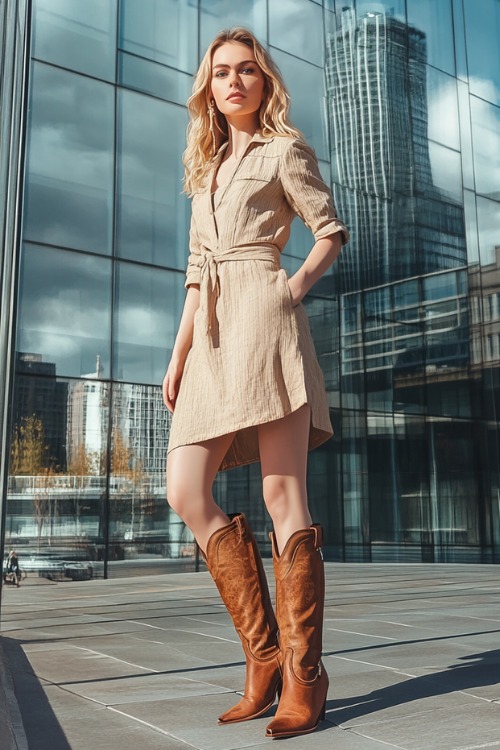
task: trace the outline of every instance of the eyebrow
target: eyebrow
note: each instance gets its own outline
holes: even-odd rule
[[[255,60],[246,60],[239,63],[238,62],[238,66],[247,64],[251,63],[252,64],[257,64]],[[227,68],[232,67],[228,64],[220,63],[214,66],[213,65],[213,69],[221,67]]]

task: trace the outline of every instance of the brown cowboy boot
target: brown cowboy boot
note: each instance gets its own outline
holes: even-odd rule
[[[219,724],[227,724],[253,719],[265,713],[273,703],[281,685],[280,649],[278,644],[276,618],[272,607],[265,573],[256,541],[244,515],[239,513],[232,519],[231,523],[215,532],[209,539],[205,556],[208,568],[216,584],[222,599],[230,615],[243,646],[246,658],[246,678],[244,696],[238,704],[219,717]]]
[[[273,738],[294,736],[313,732],[324,717],[329,680],[321,660],[325,581],[323,560],[321,555],[322,527],[316,524],[306,529],[293,533],[279,557],[275,537],[271,534],[275,575],[277,588],[276,593],[277,605],[276,610],[283,661],[283,688],[276,715],[266,729],[266,736]]]

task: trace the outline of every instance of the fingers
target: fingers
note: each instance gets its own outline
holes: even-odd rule
[[[163,398],[165,405],[170,412],[173,413],[175,407],[175,403],[177,396],[178,388],[178,384],[171,376],[168,372],[164,379],[162,391],[163,391]]]

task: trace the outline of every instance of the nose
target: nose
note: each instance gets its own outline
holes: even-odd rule
[[[233,87],[239,87],[240,83],[240,77],[238,73],[239,72],[234,71],[231,73],[230,80],[230,86]]]

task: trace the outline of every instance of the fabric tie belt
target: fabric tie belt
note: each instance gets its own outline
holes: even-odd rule
[[[277,271],[280,267],[280,253],[276,246],[271,244],[267,245],[258,244],[236,247],[220,253],[215,253],[211,251],[207,251],[200,254],[189,254],[188,265],[200,268],[200,307],[206,311],[207,333],[212,336],[212,340],[218,337],[218,323],[216,315],[216,306],[220,291],[218,268],[219,264],[231,261],[263,261],[272,262]]]

